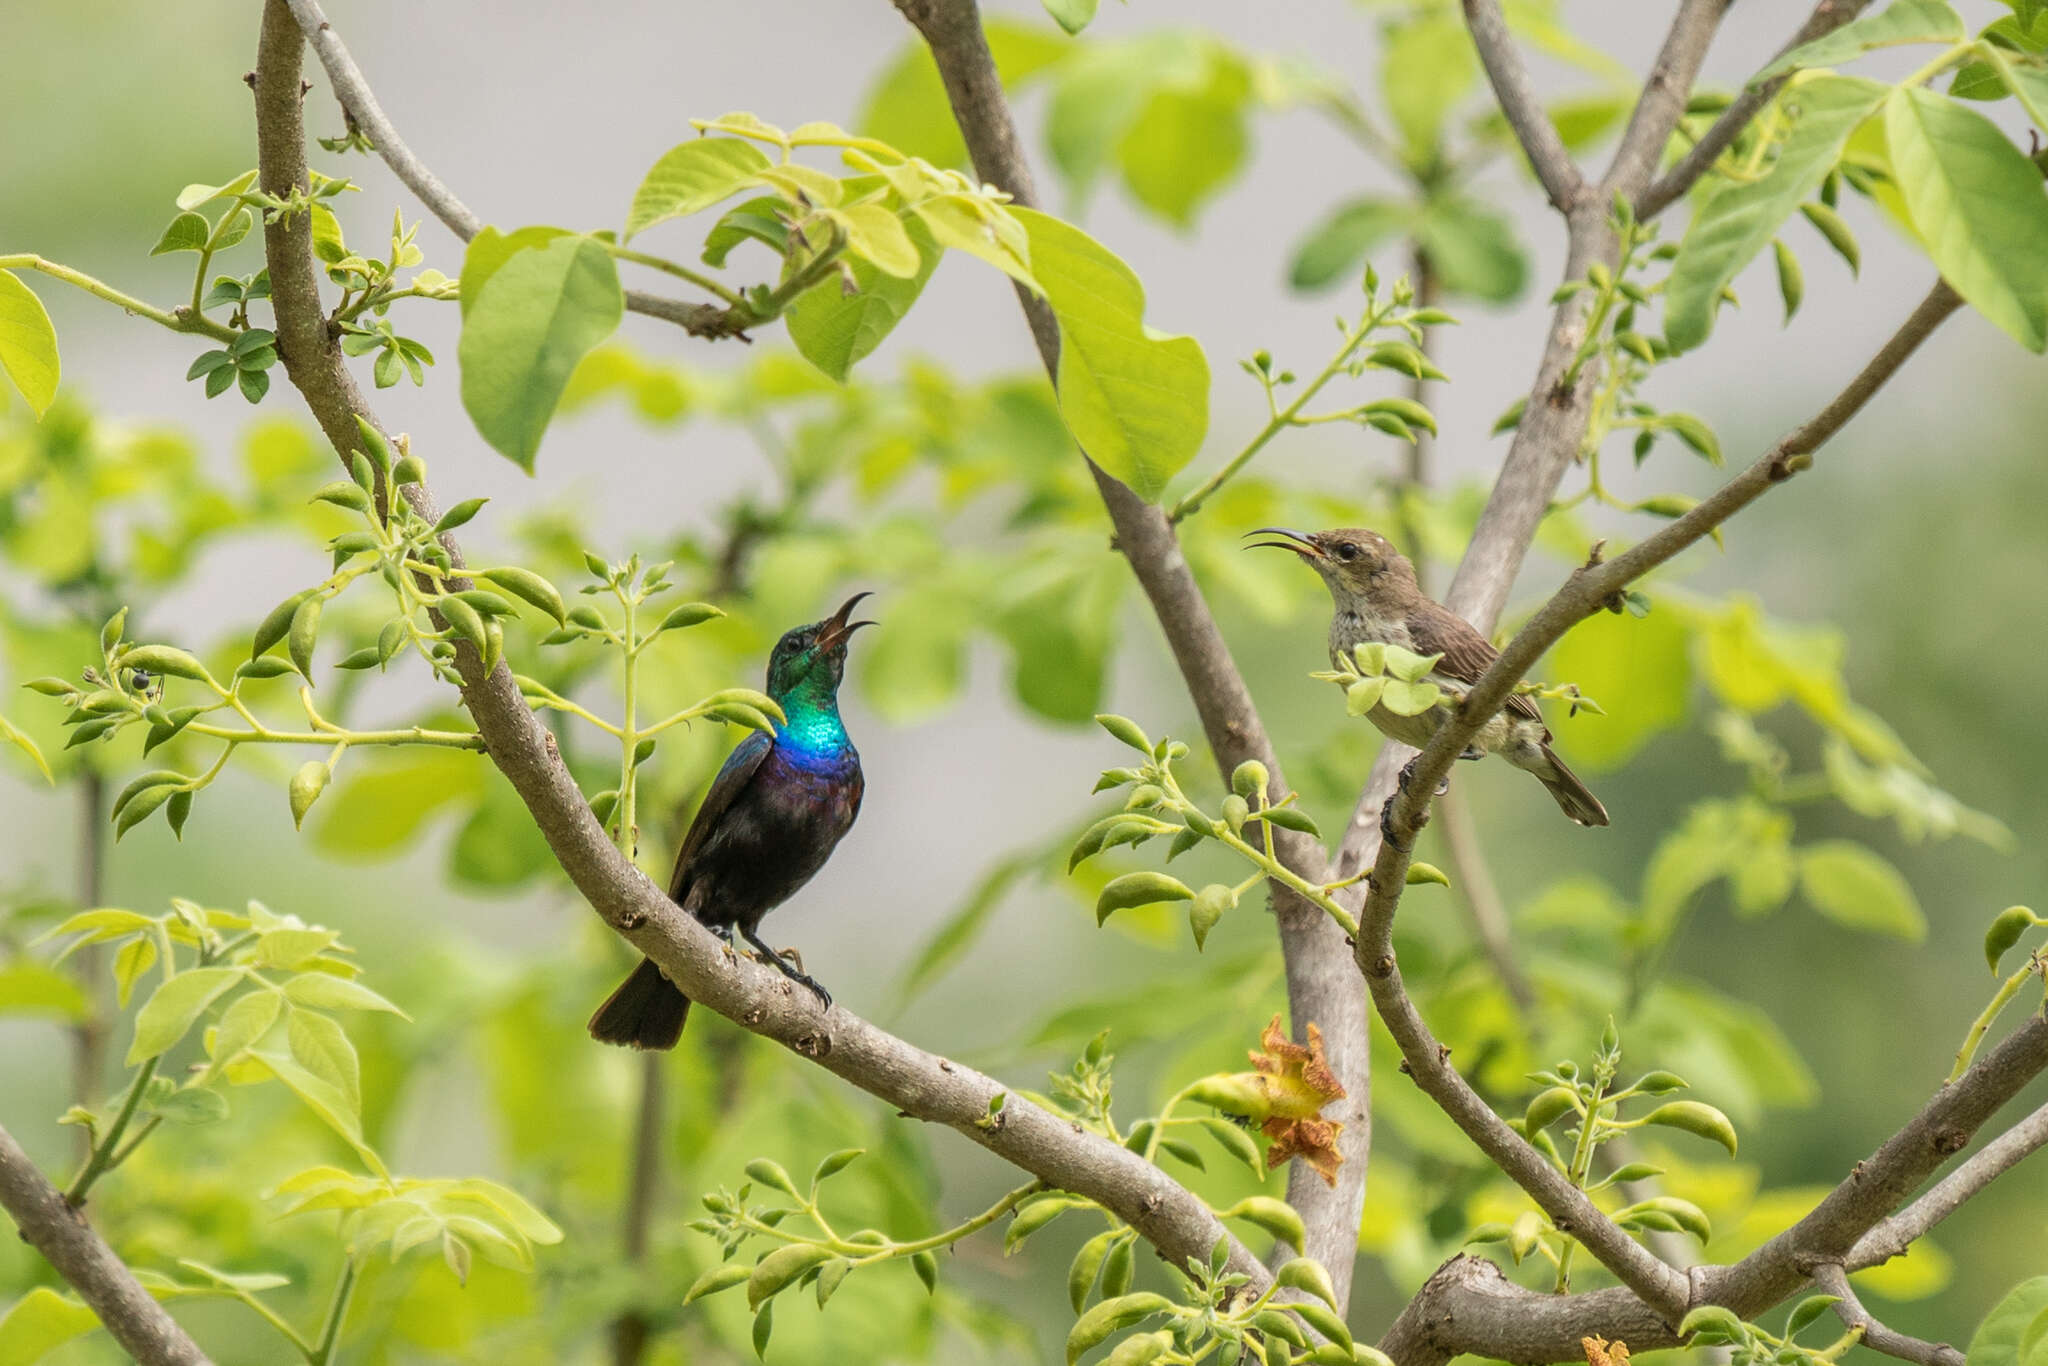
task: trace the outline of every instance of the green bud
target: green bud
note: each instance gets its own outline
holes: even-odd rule
[[[1190,906],[1190,926],[1199,952],[1204,948],[1207,935],[1221,918],[1225,911],[1235,906],[1237,898],[1234,888],[1221,884],[1208,884],[1196,895]]]
[[[2024,906],[2016,905],[2008,908],[1995,918],[1985,935],[1984,948],[1986,959],[1992,973],[1997,974],[2002,956],[2016,945],[2027,929],[2040,922],[2031,909]]]
[[[292,616],[287,634],[287,649],[294,665],[309,682],[323,602],[319,597],[313,596],[300,603]]]
[[[1094,718],[1111,736],[1149,756],[1153,753],[1153,744],[1142,729],[1134,722],[1122,716],[1111,714],[1100,714]]]
[[[1163,789],[1153,784],[1142,784],[1133,789],[1126,803],[1126,810],[1150,809],[1158,806],[1164,801],[1165,795]]]
[[[1225,823],[1233,833],[1240,832],[1250,814],[1249,805],[1245,798],[1234,793],[1224,799],[1222,813]]]
[[[291,779],[288,790],[289,801],[295,828],[301,828],[306,813],[325,789],[333,773],[324,761],[309,760],[300,767]]]
[[[1524,1114],[1524,1136],[1535,1134],[1575,1108],[1576,1092],[1566,1087],[1552,1087],[1540,1093],[1531,1100]]]
[[[1237,796],[1249,801],[1265,793],[1269,780],[1268,770],[1259,760],[1253,759],[1242,762],[1233,772],[1231,781],[1233,790]]]

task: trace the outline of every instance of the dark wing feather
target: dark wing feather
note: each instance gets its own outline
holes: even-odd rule
[[[687,891],[685,884],[688,869],[695,855],[737,796],[747,785],[774,745],[773,736],[757,730],[731,752],[705,796],[679,849],[669,888],[669,897],[681,904]]]
[[[1441,673],[1468,684],[1475,684],[1498,657],[1498,652],[1469,622],[1445,608],[1431,602],[1423,609],[1412,614],[1408,624],[1415,651],[1424,655],[1440,653],[1443,657],[1436,667]],[[1508,713],[1542,723],[1542,716],[1533,699],[1526,695],[1512,694],[1505,705]]]

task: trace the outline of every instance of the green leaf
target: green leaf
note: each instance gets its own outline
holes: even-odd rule
[[[1967,33],[1962,19],[1945,0],[1894,0],[1881,11],[1852,21],[1783,55],[1750,79],[1753,85],[1805,68],[1835,66],[1882,47],[1924,43],[1957,42]]]
[[[1190,337],[1159,337],[1143,324],[1144,294],[1137,278],[1121,260],[1082,231],[1049,216],[1015,208],[1030,237],[1031,268],[1059,320],[1062,338],[1057,385],[1062,418],[1091,460],[1147,499],[1157,499],[1167,483],[1199,450],[1208,422],[1209,367],[1198,343]]]
[[[1847,927],[1890,936],[1917,943],[1924,939],[1928,924],[1910,885],[1894,866],[1866,846],[1847,840],[1832,840],[1805,847],[1799,851],[1800,884],[1807,901],[1825,917]]]
[[[323,1010],[346,1009],[382,1011],[410,1019],[405,1012],[383,996],[358,982],[326,972],[309,970],[290,979],[283,987],[283,995],[294,1004]]]
[[[470,288],[471,261],[486,269],[511,238],[485,243],[494,230],[486,229],[471,245],[464,264],[463,325],[458,349],[463,404],[480,432],[491,446],[531,473],[539,444],[572,371],[584,355],[615,330],[623,314],[623,299],[614,262],[602,244],[588,237],[564,235],[498,259],[480,288]]]
[[[261,989],[251,991],[238,998],[224,1010],[213,1032],[210,1056],[217,1061],[227,1062],[263,1037],[275,1023],[282,1009],[283,999],[276,989]]]
[[[141,1008],[136,1018],[133,1041],[124,1063],[132,1067],[171,1048],[187,1033],[195,1021],[216,999],[244,978],[243,968],[214,967],[188,969],[160,985]]]
[[[61,368],[54,327],[38,296],[10,272],[0,269],[0,364],[39,420],[55,398]]]
[[[1742,1320],[1733,1311],[1721,1306],[1705,1305],[1693,1309],[1686,1314],[1678,1329],[1681,1338],[1701,1332],[1710,1335],[1709,1341],[1741,1342],[1745,1340],[1746,1330]]]
[[[0,1360],[19,1366],[29,1366],[65,1343],[99,1329],[99,1317],[83,1303],[46,1287],[33,1287],[0,1318]]]
[[[2039,1335],[2036,1326],[2048,1311],[2048,1276],[2040,1276],[2020,1283],[2004,1296],[1981,1321],[1970,1342],[1967,1353],[1968,1366],[2026,1366],[2040,1355],[2038,1350],[2022,1355],[2022,1342],[2033,1330],[2038,1349]]]
[[[1377,197],[1367,197],[1347,202],[1334,210],[1295,247],[1288,281],[1296,290],[1316,290],[1355,274],[1363,260],[1377,248],[1403,234],[1417,214],[1411,204]]]
[[[1984,952],[1991,971],[1995,975],[2004,954],[2012,948],[2029,928],[2040,922],[2030,908],[2017,905],[2008,908],[1996,917],[1987,931],[1984,942]]]
[[[1005,1257],[1011,1256],[1032,1234],[1047,1226],[1061,1215],[1074,1209],[1091,1206],[1093,1202],[1081,1197],[1050,1195],[1035,1200],[1018,1211],[1004,1232],[1003,1251]]]
[[[1312,1258],[1298,1257],[1283,1264],[1275,1274],[1274,1282],[1277,1287],[1302,1290],[1314,1296],[1335,1311],[1339,1306],[1333,1285],[1327,1271],[1320,1262]]]
[[[1516,234],[1512,219],[1476,199],[1457,194],[1441,194],[1428,201],[1415,227],[1416,237],[1447,295],[1473,297],[1492,303],[1508,303],[1520,295],[1526,287],[1530,268],[1528,256]]]
[[[1099,0],[1043,0],[1045,11],[1069,34],[1080,34],[1094,18],[1098,8]]]
[[[45,1014],[70,1022],[84,1019],[90,1011],[88,1000],[75,979],[49,965],[24,958],[16,958],[0,968],[0,1016],[12,1014]]]
[[[1754,181],[1728,183],[1717,189],[1699,210],[1680,248],[1667,286],[1666,338],[1675,353],[1691,349],[1706,340],[1720,296],[1743,266],[1763,250],[1792,212],[1819,187],[1853,131],[1880,106],[1891,89],[1879,81],[1830,75],[1803,82],[1780,96],[1781,103],[1799,112],[1775,162]]]
[[[684,1295],[682,1303],[686,1305],[706,1296],[728,1289],[749,1281],[751,1274],[751,1268],[735,1265],[719,1265],[708,1269],[693,1282]]]
[[[1781,239],[1774,238],[1772,242],[1785,322],[1789,324],[1804,298],[1804,282],[1803,273],[1796,257]]]
[[[1820,1318],[1832,1304],[1839,1303],[1840,1297],[1829,1295],[1813,1295],[1803,1299],[1797,1304],[1788,1318],[1784,1336],[1788,1339]]]
[[[867,260],[853,259],[848,264],[857,292],[847,295],[837,275],[831,276],[798,297],[784,315],[792,342],[803,356],[828,376],[843,383],[854,364],[873,352],[912,308],[943,254],[922,220],[912,217],[902,223],[917,256],[916,269],[906,278],[886,273]]]
[[[1173,1303],[1157,1293],[1139,1292],[1103,1300],[1080,1316],[1067,1336],[1065,1351],[1066,1366],[1074,1366],[1081,1356],[1119,1330],[1152,1315],[1170,1309]]]
[[[201,251],[205,249],[211,234],[211,225],[202,215],[192,212],[185,212],[178,215],[167,227],[149,254],[155,256],[184,251]]]
[[[359,1117],[361,1101],[359,1065],[356,1051],[339,1024],[328,1016],[304,1009],[293,1009],[287,1019],[287,1040],[293,1058],[310,1073],[334,1089],[345,1100],[350,1117]]]
[[[54,784],[54,775],[39,746],[28,735],[0,716],[0,739],[17,747],[26,753],[49,783]]]
[[[1300,1216],[1285,1201],[1261,1195],[1248,1197],[1219,1212],[1220,1217],[1227,1219],[1241,1219],[1254,1224],[1296,1249],[1304,1247],[1305,1233]]]
[[[1096,1235],[1083,1244],[1070,1263],[1067,1282],[1070,1301],[1074,1314],[1080,1315],[1104,1260],[1112,1244],[1120,1237],[1120,1230],[1112,1229]]]
[[[658,222],[694,214],[756,183],[758,174],[772,164],[766,154],[753,141],[731,137],[702,137],[677,145],[657,160],[637,189],[627,218],[624,236],[628,240]]]
[[[778,1247],[761,1257],[754,1266],[748,1278],[747,1297],[749,1308],[757,1308],[811,1268],[831,1259],[835,1255],[828,1247],[807,1243],[792,1243]]]
[[[148,1102],[147,1108],[154,1114],[175,1123],[197,1125],[217,1122],[229,1116],[229,1105],[224,1095],[209,1088],[188,1088],[176,1091],[161,1100]]]
[[[1167,874],[1147,870],[1123,875],[1112,880],[1104,886],[1096,901],[1096,917],[1100,925],[1115,911],[1160,902],[1190,900],[1194,894],[1185,884]]]
[[[1736,1153],[1738,1140],[1733,1125],[1721,1111],[1712,1106],[1693,1101],[1678,1101],[1664,1104],[1644,1115],[1641,1123],[1677,1128],[1721,1144],[1732,1158]]]
[[[1896,91],[1887,104],[1885,125],[1894,175],[1914,227],[1944,279],[1974,307],[2029,350],[2038,353],[2048,346],[2048,255],[2038,248],[2048,237],[2048,199],[2039,169],[1988,119],[1944,95],[1917,86]]]
[[[1137,202],[1183,230],[1192,227],[1197,209],[1240,172],[1249,150],[1243,91],[1214,82],[1199,90],[1162,89],[1147,100],[1117,143],[1116,156],[1126,187]]]
[[[1426,167],[1437,161],[1448,117],[1476,85],[1480,72],[1476,50],[1462,18],[1446,9],[1431,9],[1418,18],[1386,26],[1380,52],[1380,86],[1401,141],[1404,158],[1411,167]]]

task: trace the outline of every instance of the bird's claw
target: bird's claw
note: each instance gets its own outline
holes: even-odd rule
[[[833,1005],[833,996],[823,985],[803,971],[801,956],[795,949],[776,950],[750,933],[746,938],[758,952],[765,963],[775,968],[791,981],[808,989],[817,995],[823,1008],[828,1009]]]

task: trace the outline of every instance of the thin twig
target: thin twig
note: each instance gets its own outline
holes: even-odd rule
[[[1569,213],[1585,191],[1584,178],[1542,105],[1514,44],[1498,0],[1462,0],[1466,22],[1505,117],[1551,204],[1561,212]]]
[[[456,196],[408,146],[383,111],[370,85],[315,0],[287,0],[293,19],[317,55],[346,114],[369,139],[378,156],[436,218],[466,244],[487,225]],[[715,337],[742,335],[745,329],[739,314],[745,310],[673,299],[627,289],[624,300],[627,310],[681,325],[694,336]]]
[[[947,1126],[1052,1186],[1096,1199],[1176,1263],[1206,1256],[1227,1231],[1204,1202],[1142,1158],[1015,1094],[981,1072],[914,1047],[838,1006],[827,1010],[773,969],[728,957],[717,939],[620,854],[597,822],[550,735],[524,701],[503,662],[488,673],[466,642],[456,651],[464,699],[495,763],[520,797],[573,885],[609,925],[655,962],[694,1002],[790,1049],[916,1118]],[[338,453],[360,445],[356,420],[375,421],[324,326],[307,217],[291,214],[264,228],[280,351],[289,377]],[[287,0],[267,0],[254,80],[261,185],[276,194],[307,184],[300,86],[304,42]],[[1259,1260],[1232,1237],[1228,1264],[1261,1290],[1271,1281]],[[423,484],[407,484],[404,492],[422,516],[434,521],[433,498]],[[998,1115],[991,1117],[990,1100],[1008,1097]],[[453,542],[443,539],[459,571],[462,563]]]
[[[137,1280],[134,1275],[52,1183],[34,1165],[10,1133],[0,1127],[0,1201],[20,1231],[21,1237],[38,1250],[91,1308],[118,1344],[144,1366],[211,1366],[210,1359]]]
[[[1731,0],[1683,0],[1622,136],[1601,188],[1606,195],[1621,194],[1633,200],[1647,185],[1688,102],[1701,63]]]
[[[1833,1309],[1846,1328],[1861,1331],[1861,1346],[1925,1366],[1965,1366],[1965,1354],[1946,1343],[1933,1343],[1897,1332],[1873,1317],[1859,1301],[1840,1263],[1824,1262],[1813,1267],[1812,1279],[1821,1292],[1837,1297]]]
[[[1689,190],[1782,88],[1788,76],[1747,86],[1682,158],[1646,188],[1636,200],[1637,217],[1643,221],[1654,217]],[[1777,55],[1817,38],[1852,20],[1871,0],[1821,0],[1807,20]]]

